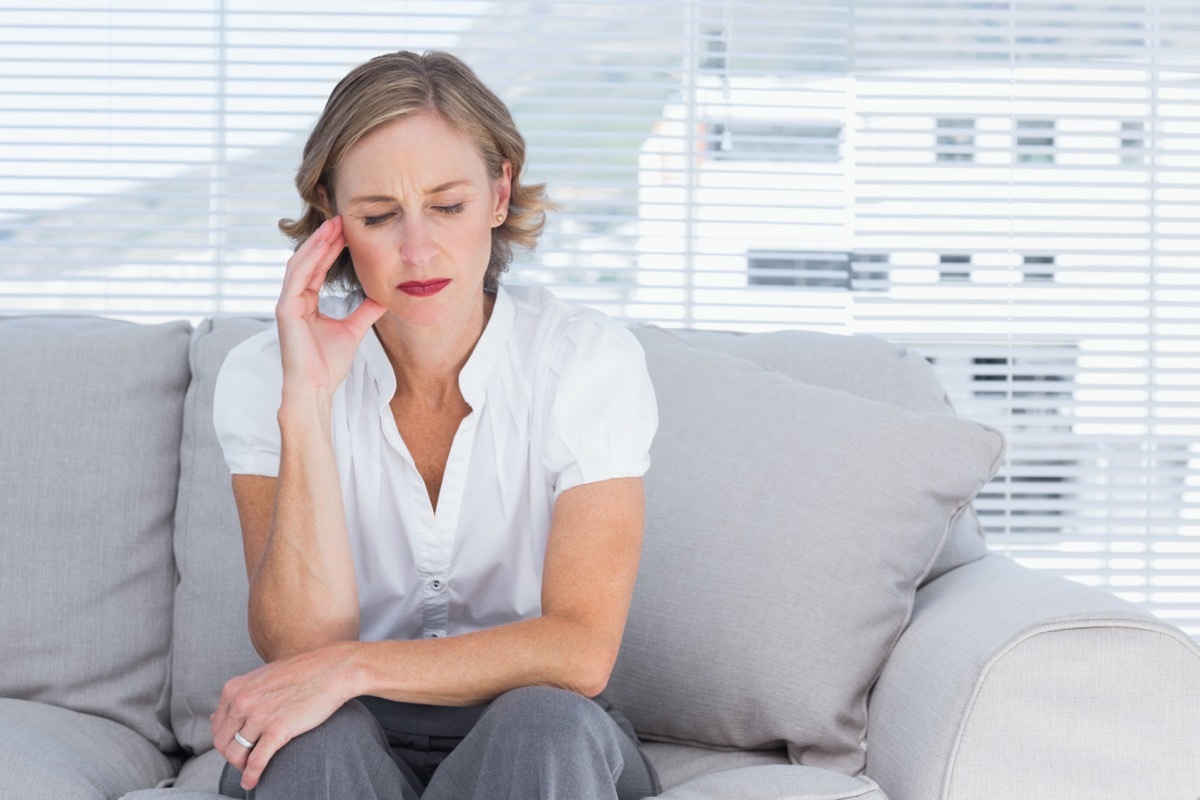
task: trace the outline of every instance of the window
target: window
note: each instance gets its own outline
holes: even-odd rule
[[[747,257],[748,282],[753,286],[791,286],[848,290],[851,284],[850,270],[851,266],[850,260],[845,253],[769,253],[751,251]]]
[[[950,283],[960,283],[971,282],[971,259],[970,255],[950,254],[940,256],[939,263],[939,278],[941,282]]]
[[[1018,119],[1016,125],[1016,155],[1018,163],[1041,164],[1054,162],[1055,124],[1054,120],[1034,119]]]
[[[936,122],[936,160],[940,162],[970,162],[974,160],[975,131],[975,123],[973,119],[951,118],[938,118]]]
[[[1126,165],[1139,166],[1145,163],[1146,144],[1145,139],[1145,122],[1140,120],[1125,120],[1120,123],[1120,131],[1121,137],[1119,141],[1120,163]]]
[[[860,252],[851,254],[851,274],[852,288],[863,291],[885,291],[888,287],[888,283],[890,279],[889,258],[886,253],[864,253]]]
[[[1024,281],[1032,283],[1053,283],[1055,279],[1055,273],[1054,269],[1055,261],[1054,256],[1027,255],[1023,256],[1024,273]]]
[[[974,398],[981,403],[1000,405],[1001,412],[1013,420],[1008,436],[1026,436],[1035,441],[1070,435],[1071,421],[1063,416],[1062,409],[1069,406],[1077,368],[1076,359],[1069,353],[1056,353],[1053,348],[1044,348],[1042,353],[1035,349],[1015,358],[1006,354],[973,358]],[[1065,507],[1081,503],[1083,488],[1079,476],[1094,471],[1096,465],[1087,465],[1072,458],[1064,458],[1062,449],[1035,445],[1012,465],[1007,485],[1011,533],[1015,535],[1059,536],[1070,523]],[[998,485],[989,489],[989,497],[997,497]]]
[[[839,126],[809,126],[759,121],[740,123],[716,123],[712,125],[708,143],[717,159],[724,160],[812,162],[838,163],[839,159],[839,140],[841,131]]]
[[[747,256],[748,284],[752,286],[790,286],[847,290],[878,291],[885,290],[889,274],[886,267],[888,260],[886,253],[806,253],[750,251]]]

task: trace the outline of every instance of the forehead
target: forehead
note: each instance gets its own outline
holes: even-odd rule
[[[394,191],[402,187],[410,191],[441,185],[450,181],[465,180],[472,183],[486,184],[488,180],[486,164],[474,141],[437,114],[426,112],[387,122],[370,131],[348,150],[336,171],[336,191],[339,196],[345,196],[342,190],[352,188],[356,190],[368,187]]]

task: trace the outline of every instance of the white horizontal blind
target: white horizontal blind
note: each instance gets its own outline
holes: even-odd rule
[[[1001,474],[977,503],[992,546],[1031,566],[1047,568],[1140,602],[1196,635],[1200,633],[1200,226],[1200,6],[1182,2],[1052,2],[1033,0],[988,5],[864,0],[855,4],[855,104],[853,241],[855,252],[887,257],[887,280],[858,275],[853,328],[911,342],[935,362],[961,414],[1004,429],[1011,451]]]
[[[235,0],[0,2],[0,312],[87,311],[141,319],[270,312],[288,250],[274,223],[299,211],[291,180],[305,136],[334,82],[354,64],[387,50],[445,48],[464,56],[510,105],[530,145],[529,172],[563,204],[536,253],[519,258],[510,280],[534,280],[626,319],[742,331],[790,327],[876,334],[914,345],[934,361],[961,414],[999,426],[1011,440],[1008,463],[978,503],[992,545],[1025,563],[1120,592],[1200,636],[1200,143],[1200,8],[1190,1],[664,0],[533,3],[344,1],[337,4]]]
[[[353,66],[377,54],[398,49],[449,49],[464,57],[511,104],[530,143],[530,179],[552,181],[554,194],[567,206],[550,228],[538,256],[525,261],[522,277],[549,281],[569,294],[579,283],[631,282],[636,264],[637,153],[665,102],[679,87],[684,12],[676,0],[641,2],[558,2],[548,12],[542,4],[464,0],[301,2],[282,4],[260,0],[70,0],[62,3],[0,2],[0,312],[81,310],[141,319],[270,311],[288,249],[275,223],[300,211],[291,183],[304,140],[335,82]]]

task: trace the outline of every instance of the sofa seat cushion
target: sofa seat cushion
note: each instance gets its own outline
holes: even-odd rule
[[[181,768],[174,784],[175,789],[183,789],[215,792],[215,788],[219,785],[220,778],[226,764],[225,758],[216,749],[210,749],[204,753],[188,760]]]
[[[786,765],[790,763],[786,750],[782,748],[771,750],[717,750],[687,745],[649,741],[643,743],[643,752],[654,766],[664,791],[710,773],[755,766]]]
[[[867,694],[911,612],[915,590],[937,555],[954,518],[994,473],[1003,455],[1002,436],[990,428],[944,415],[916,413],[832,390],[806,385],[745,360],[685,345],[664,331],[638,330],[658,397],[661,419],[646,480],[646,531],[643,557],[623,645],[606,694],[645,738],[718,748],[769,749],[787,746],[792,762],[854,775],[863,769]]]
[[[52,798],[75,800],[111,800],[136,789],[155,786],[173,777],[177,764],[139,734],[111,720],[35,702],[0,698],[0,775],[3,781],[0,793],[6,800],[45,800]]]
[[[708,774],[663,792],[657,796],[663,800],[887,800],[886,796],[877,784],[869,778],[851,777],[819,768],[789,765],[769,765],[734,769]]]
[[[0,320],[0,374],[4,375],[3,420],[0,424],[0,521],[0,665],[0,696],[48,703],[120,722],[166,752],[176,748],[169,724],[169,672],[175,567],[172,552],[172,526],[179,470],[179,449],[184,397],[190,379],[186,356],[191,327],[187,322],[147,325],[98,318],[20,317]]]

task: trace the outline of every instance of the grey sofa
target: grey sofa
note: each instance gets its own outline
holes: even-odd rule
[[[639,328],[663,419],[647,479],[647,544],[626,637],[607,695],[634,720],[672,800],[1083,798],[1194,800],[1200,796],[1200,650],[1181,632],[1111,595],[1028,570],[987,552],[969,501],[1000,464],[1003,445],[995,431],[955,418],[932,369],[918,354],[878,339],[803,333],[738,335]],[[0,443],[0,794],[6,800],[210,798],[223,761],[211,748],[207,723],[223,681],[259,664],[245,631],[246,583],[234,505],[211,423],[212,382],[227,350],[268,323],[241,317],[145,326],[85,316],[0,319],[3,424]]]

